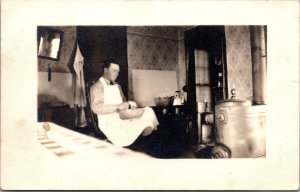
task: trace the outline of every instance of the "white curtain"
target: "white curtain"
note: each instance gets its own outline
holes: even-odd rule
[[[83,127],[87,124],[85,115],[84,108],[87,104],[86,99],[86,94],[84,78],[83,67],[84,63],[84,59],[80,51],[78,44],[77,45],[76,52],[73,65],[75,72],[75,82],[74,101],[75,109],[77,109],[76,120],[76,126]]]
[[[197,102],[211,102],[210,79],[209,70],[209,56],[207,51],[203,50],[199,50],[195,49],[195,66],[196,86],[196,90]]]

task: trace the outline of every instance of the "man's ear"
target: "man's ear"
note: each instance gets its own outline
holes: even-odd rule
[[[103,72],[104,74],[107,73],[108,69],[106,68],[105,67]]]

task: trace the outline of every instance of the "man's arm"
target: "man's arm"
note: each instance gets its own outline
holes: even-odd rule
[[[128,102],[130,106],[129,108],[133,109],[137,108],[137,103],[134,101],[128,101]],[[120,92],[123,102],[126,102],[127,100],[123,93],[121,86],[118,84],[117,84],[119,88]]]
[[[100,83],[96,83],[98,84],[94,84],[90,89],[91,103],[91,107],[94,113],[99,114],[106,114],[115,112],[119,110],[123,110],[128,108],[128,103],[124,103],[117,105],[112,105],[104,104],[104,89],[102,84]]]

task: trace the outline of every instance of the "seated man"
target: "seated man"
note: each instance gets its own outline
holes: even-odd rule
[[[90,92],[91,98],[91,107],[94,113],[96,113],[98,117],[98,125],[101,130],[110,141],[114,144],[120,146],[128,146],[132,144],[141,134],[144,136],[150,135],[152,131],[157,129],[158,121],[152,108],[146,106],[143,113],[140,117],[136,118],[122,120],[119,115],[120,111],[129,109],[132,107],[137,107],[135,102],[131,101],[127,102],[124,96],[120,86],[115,81],[118,76],[120,70],[119,65],[116,61],[112,60],[108,60],[103,63],[103,75],[95,84],[91,86]]]

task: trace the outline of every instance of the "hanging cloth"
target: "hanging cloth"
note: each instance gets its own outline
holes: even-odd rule
[[[83,67],[84,63],[83,61],[84,59],[80,51],[78,44],[77,45],[76,52],[73,66],[76,74],[75,75],[75,87],[74,98],[74,102],[75,108],[77,104],[77,106],[79,109],[77,113],[76,124],[76,125],[81,127],[86,125],[86,120],[85,115],[84,108],[87,104],[86,99],[86,95],[84,78]]]

